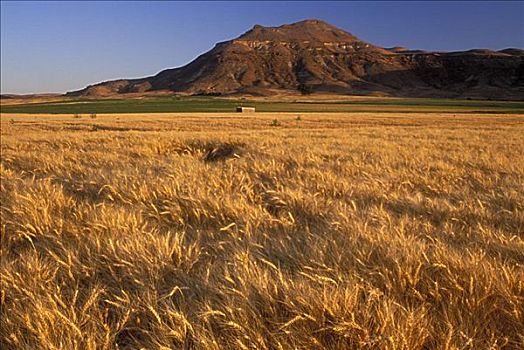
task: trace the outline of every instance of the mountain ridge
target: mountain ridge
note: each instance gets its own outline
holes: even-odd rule
[[[276,27],[267,27],[256,25],[236,38],[218,43],[213,48],[182,67],[166,69],[150,77],[134,79],[121,79],[103,82],[65,94],[71,96],[107,96],[115,94],[136,93],[146,94],[157,91],[169,91],[173,93],[221,95],[241,94],[248,95],[270,95],[279,90],[355,95],[374,95],[416,97],[486,98],[524,99],[524,50],[513,48],[496,51],[482,49],[454,52],[429,52],[398,47],[387,49],[368,43],[345,31],[321,20],[306,20]]]

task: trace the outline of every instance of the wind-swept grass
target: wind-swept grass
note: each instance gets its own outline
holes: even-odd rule
[[[321,114],[256,114],[249,117],[235,114],[115,116],[98,114],[96,119],[69,116],[1,116],[1,316],[0,347],[8,349],[522,349],[524,341],[524,116],[429,115]],[[276,117],[281,126],[270,126]]]

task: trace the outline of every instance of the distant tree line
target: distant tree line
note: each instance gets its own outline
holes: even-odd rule
[[[302,95],[308,95],[312,93],[313,91],[313,87],[304,83],[300,83],[298,86],[298,90],[300,91]]]

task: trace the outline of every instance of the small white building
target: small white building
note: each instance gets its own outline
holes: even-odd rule
[[[241,107],[236,107],[236,112],[243,113],[250,113],[255,112],[255,107],[245,107],[239,106]]]

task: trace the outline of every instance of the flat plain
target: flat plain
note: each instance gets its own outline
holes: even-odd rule
[[[2,106],[1,127],[1,315],[0,346],[7,349],[524,349],[524,114],[475,114],[473,110],[423,113],[419,111],[379,113],[206,113],[124,114],[9,114]]]
[[[402,98],[363,96],[310,95],[306,96],[296,95],[286,95],[281,93],[275,96],[242,98],[233,96],[216,97],[204,96],[139,96],[123,98],[118,96],[103,98],[95,98],[83,97],[78,98],[59,96],[43,98],[15,99],[2,99],[1,113],[66,114],[117,113],[185,113],[190,112],[209,113],[218,112],[227,113],[242,105],[255,107],[260,112],[293,112],[302,113],[307,112],[330,113],[334,112],[363,113],[439,113],[504,114],[522,114],[524,107],[524,101],[457,100],[453,99],[418,98]]]

